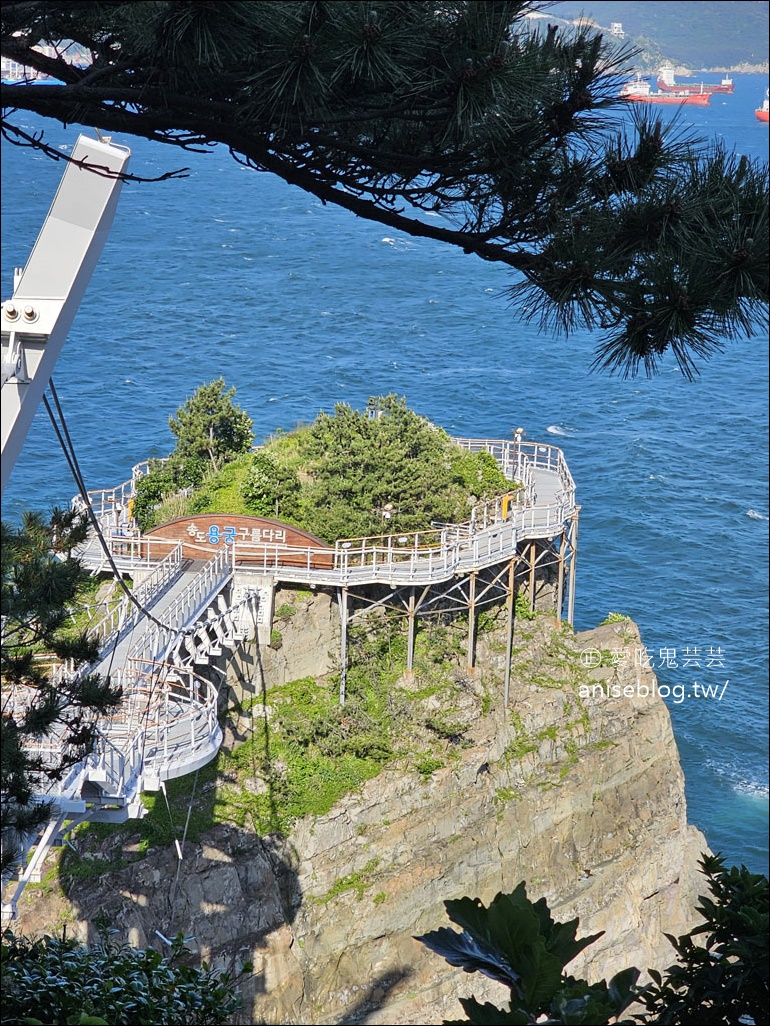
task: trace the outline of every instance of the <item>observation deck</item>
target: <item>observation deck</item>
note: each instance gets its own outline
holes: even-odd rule
[[[466,523],[437,525],[428,530],[337,541],[333,547],[249,541],[223,537],[199,547],[201,559],[227,546],[232,565],[273,578],[278,583],[335,587],[376,583],[404,585],[446,581],[456,575],[491,566],[517,553],[525,541],[557,538],[576,515],[575,485],[561,450],[552,444],[525,441],[454,438],[455,443],[471,452],[485,452],[495,457],[504,475],[519,487],[512,494],[476,505]],[[147,471],[147,464],[138,464],[131,479],[114,488],[89,492],[89,499],[117,567],[128,573],[157,566],[164,552],[164,541],[143,535],[127,518],[136,483]],[[95,534],[78,554],[94,573],[109,569],[109,557]],[[72,508],[86,510],[81,498],[75,498]]]
[[[88,492],[88,503],[100,530],[93,529],[78,555],[94,574],[117,571],[134,579],[136,586],[104,611],[94,630],[102,648],[99,660],[85,671],[108,676],[123,688],[124,701],[114,715],[100,721],[96,750],[35,798],[52,803],[52,818],[41,835],[27,840],[32,853],[8,900],[3,900],[3,917],[11,918],[25,883],[39,878],[46,853],[68,831],[84,820],[118,822],[144,815],[141,792],[161,789],[167,780],[196,771],[215,757],[222,740],[216,686],[195,669],[248,640],[269,638],[275,589],[282,585],[336,590],[341,616],[341,702],[345,697],[346,643],[350,596],[379,585],[391,596],[403,589],[410,630],[406,671],[411,673],[416,613],[429,605],[428,594],[448,595],[472,582],[461,601],[471,614],[484,601],[476,588],[477,575],[487,574],[484,594],[506,596],[509,608],[509,653],[504,692],[507,704],[513,609],[514,570],[519,560],[529,569],[534,604],[534,576],[545,545],[559,566],[555,613],[560,616],[568,581],[567,620],[573,619],[578,512],[573,479],[559,447],[534,441],[455,438],[454,442],[468,451],[490,453],[515,487],[506,495],[476,505],[465,523],[434,525],[430,530],[337,541],[333,546],[259,540],[213,530],[201,539],[144,536],[129,517],[137,482],[148,470],[146,463],[135,466],[131,479],[115,487]],[[64,749],[65,736],[48,735],[34,752],[55,763]],[[10,709],[21,713],[33,696],[18,690],[9,695]],[[71,507],[86,512],[86,501],[76,496]],[[54,678],[67,676],[67,666],[54,669]],[[472,663],[473,636],[469,634],[469,667]],[[509,567],[509,583],[500,585]]]

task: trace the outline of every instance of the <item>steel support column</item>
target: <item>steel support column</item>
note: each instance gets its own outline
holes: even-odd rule
[[[340,679],[340,704],[344,706],[346,699],[347,657],[347,638],[348,616],[348,587],[343,587],[339,589],[339,599],[341,623],[341,656]]]
[[[530,591],[530,610],[534,613],[536,606],[536,596],[535,592],[536,582],[536,565],[537,561],[536,550],[536,542],[532,541],[530,544],[529,560],[530,566],[529,587]]]
[[[558,625],[561,622],[564,593],[564,576],[566,552],[566,531],[562,529],[560,540],[558,563],[558,578],[556,608],[556,619]]]
[[[575,579],[578,531],[578,523],[580,506],[576,506],[572,519],[571,544],[572,551],[571,555],[569,577],[569,586],[567,618],[570,625],[574,625],[575,588],[577,583]]]
[[[407,657],[406,678],[410,681],[413,677],[413,673],[415,642],[416,616],[416,601],[415,590],[413,587],[410,591],[407,610],[408,622]]]
[[[468,638],[467,669],[470,676],[475,675],[475,643],[476,623],[475,619],[476,611],[476,571],[470,573],[469,578],[468,621]]]
[[[509,563],[509,571],[508,592],[506,600],[507,606],[507,623],[506,656],[504,694],[504,706],[507,711],[509,703],[512,655],[515,613],[515,580],[516,556]]]

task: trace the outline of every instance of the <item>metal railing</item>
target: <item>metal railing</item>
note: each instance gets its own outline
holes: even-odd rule
[[[151,605],[159,596],[183,571],[182,545],[180,541],[159,563],[154,564],[148,576],[132,590],[133,600],[124,594],[119,604],[111,607],[89,632],[93,636],[98,639],[103,648],[111,644],[123,633],[133,628],[143,614],[142,608]]]
[[[94,751],[87,758],[72,766],[57,780],[40,779],[40,794],[47,799],[72,800],[78,795],[85,781],[97,782],[105,798],[134,798],[139,789],[148,787],[147,776],[152,781],[182,775],[186,761],[199,764],[201,753],[217,751],[222,733],[217,719],[218,695],[215,686],[188,667],[145,661],[127,664],[114,678],[124,688],[124,700],[114,713],[101,719]],[[58,765],[65,747],[63,736],[48,735],[42,739],[25,745],[25,753],[48,766]],[[24,689],[17,689],[8,698],[4,712],[21,716],[33,696]]]
[[[163,624],[154,624],[145,631],[128,653],[128,659],[143,663],[153,662],[170,652],[177,637],[186,628],[204,611],[206,607],[232,577],[234,553],[231,546],[219,551],[193,579],[188,586],[163,612]]]
[[[148,701],[146,719],[143,729],[144,763],[143,773],[146,777],[152,772],[160,781],[177,774],[172,771],[187,762],[200,760],[200,754],[218,750],[221,733],[217,716],[218,696],[214,686],[189,668],[156,663],[148,674],[146,661],[140,665],[134,664],[140,677],[152,682],[153,674],[163,673],[162,689],[158,690],[155,684],[155,701]]]
[[[526,505],[534,505],[536,501],[534,479],[535,471],[539,469],[557,473],[566,499],[574,505],[575,499],[575,485],[561,449],[548,443],[520,440],[496,440],[465,438],[456,437],[451,440],[460,447],[472,452],[486,452],[494,456],[505,476],[524,485]]]
[[[476,505],[465,523],[437,525],[433,530],[340,540],[332,548],[293,547],[264,543],[240,543],[229,548],[234,562],[287,581],[305,581],[336,585],[367,580],[400,583],[410,580],[431,581],[445,580],[459,569],[472,569],[512,555],[523,540],[555,536],[575,511],[575,486],[561,449],[549,443],[511,439],[452,438],[453,443],[470,452],[486,452],[494,457],[505,476],[520,487],[508,494]],[[161,541],[149,538],[121,540],[123,560],[151,563],[151,550],[142,545]],[[149,470],[148,461],[133,468],[132,479],[112,491],[124,497],[133,483]],[[549,502],[538,496],[538,481],[545,473],[556,480],[548,482]]]

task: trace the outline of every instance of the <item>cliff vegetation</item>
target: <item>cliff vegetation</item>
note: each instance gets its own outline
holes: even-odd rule
[[[139,481],[133,511],[143,531],[176,517],[205,513],[244,513],[275,518],[299,526],[325,541],[427,529],[435,522],[465,522],[475,502],[512,491],[515,487],[501,472],[493,455],[463,451],[444,430],[408,408],[405,399],[389,395],[370,398],[365,411],[356,411],[346,404],[337,403],[332,414],[321,412],[312,424],[299,426],[290,432],[279,431],[255,452],[249,452],[250,442],[244,434],[240,445],[227,450],[227,463],[212,470],[206,459],[210,440],[205,431],[196,433],[197,445],[181,437],[168,461],[152,463],[150,475]],[[178,413],[178,420],[198,404],[200,394],[213,386],[202,386]],[[231,403],[231,414],[221,421],[237,420],[242,412]]]

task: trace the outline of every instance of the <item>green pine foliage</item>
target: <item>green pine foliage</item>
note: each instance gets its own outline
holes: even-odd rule
[[[424,530],[436,522],[460,522],[469,519],[470,509],[464,478],[470,477],[466,465],[474,460],[455,450],[447,434],[407,407],[405,400],[393,395],[371,399],[365,412],[356,411],[345,404],[336,404],[333,415],[321,413],[312,426],[300,435],[299,446],[307,479],[301,501],[301,517],[308,530],[326,540]],[[500,492],[510,489],[510,484],[499,473],[496,481]]]
[[[313,424],[273,439],[257,457],[244,494],[255,495],[252,481],[258,481],[261,509],[270,509],[326,541],[428,530],[435,523],[458,523],[468,521],[473,503],[511,491],[512,485],[500,471],[494,458],[484,453],[468,453],[456,446],[442,429],[408,408],[405,399],[393,394],[370,398],[366,411],[356,411],[346,404],[336,404],[333,414],[321,413]],[[271,478],[264,472],[269,466]]]
[[[312,424],[277,434],[258,450],[231,458],[219,471],[197,478],[177,448],[167,461],[154,464],[149,475],[138,481],[132,512],[143,531],[178,516],[206,513],[245,513],[288,521],[331,543],[339,539],[429,530],[434,523],[466,523],[474,504],[514,490],[514,485],[503,475],[491,454],[468,452],[455,445],[445,431],[408,408],[405,399],[394,394],[371,398],[365,411],[356,411],[346,404],[337,404],[332,414],[321,412]]]
[[[194,394],[177,410],[176,417],[169,418],[169,427],[177,440],[174,455],[182,463],[192,460],[208,462],[214,471],[220,470],[223,463],[250,449],[254,439],[251,418],[231,401],[236,391],[234,386],[226,391],[224,379],[220,378],[198,388]]]
[[[142,531],[146,532],[168,520],[194,512],[244,512],[239,487],[231,488],[238,459],[250,451],[254,438],[251,417],[233,402],[235,387],[226,389],[224,380],[220,378],[197,389],[169,420],[169,425],[177,441],[174,449],[166,460],[150,460],[149,472],[136,482],[131,515]],[[196,500],[190,503],[186,501],[197,488],[199,492]]]
[[[389,228],[442,242],[511,268],[510,297],[517,312],[553,334],[595,333],[598,365],[625,374],[657,371],[667,351],[688,377],[728,339],[747,338],[766,328],[768,291],[767,165],[706,142],[654,110],[630,110],[618,92],[638,61],[640,50],[590,26],[550,22],[551,3],[475,0],[447,4],[402,0],[294,0],[143,3],[39,0],[2,5],[2,54],[63,82],[51,90],[4,84],[4,137],[61,159],[61,151],[30,133],[18,112],[30,110],[61,123],[92,125],[117,136],[134,135],[204,151],[221,143],[244,166],[276,175],[313,195]],[[62,38],[94,60],[80,68],[67,59],[71,49],[51,58]]]
[[[300,483],[297,471],[291,464],[280,460],[278,452],[272,450],[268,447],[257,452],[251,457],[247,474],[241,485],[241,490],[248,512],[254,515],[285,520],[295,520],[300,516],[299,503]]]

